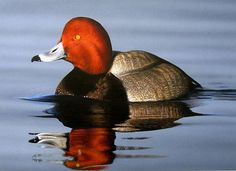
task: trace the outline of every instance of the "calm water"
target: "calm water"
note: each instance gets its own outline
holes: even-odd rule
[[[107,170],[197,170],[236,169],[235,157],[236,129],[236,68],[236,19],[236,1],[189,0],[156,0],[142,1],[132,0],[124,2],[120,2],[113,0],[88,1],[74,0],[31,1],[21,0],[1,0],[0,5],[0,82],[1,93],[0,100],[0,164],[1,170],[71,170],[68,168],[80,164],[81,168],[87,162],[93,165],[100,163],[96,159],[101,159]],[[53,94],[58,82],[72,69],[71,65],[63,61],[59,61],[52,63],[31,63],[30,60],[33,55],[46,51],[54,45],[59,40],[62,29],[67,20],[76,16],[88,16],[96,19],[102,23],[110,35],[114,49],[121,50],[140,49],[152,52],[176,64],[184,70],[207,89],[181,102],[146,104],[130,104],[131,119],[122,111],[124,115],[115,117],[100,115],[93,116],[80,114],[73,118],[76,123],[70,121],[71,118],[65,117],[64,113],[73,114],[62,107],[59,99],[57,109],[46,111],[50,113],[60,112],[59,120],[44,112],[45,110],[53,107],[55,99],[40,99],[47,102],[34,102],[21,100],[22,97],[39,97],[43,95]],[[47,135],[38,134],[46,140],[40,144],[32,144],[27,141],[37,142],[37,139],[32,140],[35,136],[28,133],[51,133]],[[140,107],[147,111],[151,110],[151,115],[136,116],[135,110]],[[86,106],[91,108],[91,102],[85,102]],[[87,148],[80,147],[87,143]],[[80,127],[88,127],[91,129],[84,129]],[[117,109],[110,111],[117,113]],[[115,128],[113,132],[109,127]],[[85,109],[84,114],[89,113]]]

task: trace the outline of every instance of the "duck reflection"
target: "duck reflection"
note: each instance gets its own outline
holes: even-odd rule
[[[171,101],[149,102],[120,102],[102,101],[74,96],[70,96],[64,95],[56,96],[52,96],[48,96],[32,99],[34,100],[44,102],[51,102],[56,103],[54,107],[46,110],[45,112],[51,115],[44,115],[39,117],[55,117],[64,124],[64,126],[72,128],[109,128],[116,131],[126,132],[133,131],[143,131],[160,129],[172,127],[178,125],[175,121],[183,117],[196,116],[200,114],[193,112],[190,108],[197,104],[188,103],[181,101]]]
[[[113,160],[115,156],[113,152],[115,149],[114,141],[115,139],[115,132],[107,128],[88,128],[86,129],[71,129],[73,130],[69,133],[68,140],[69,140],[68,144],[68,148],[65,152],[66,157],[67,156],[71,156],[74,158],[71,160],[66,160],[64,165],[70,168],[82,168],[90,166],[97,166],[96,169],[102,169],[106,167],[100,166],[97,165],[104,165],[112,163]],[[93,167],[94,171],[95,167]]]
[[[115,131],[125,132],[136,131],[154,130],[172,127],[178,125],[174,122],[183,117],[199,115],[190,110],[190,108],[186,103],[178,101],[153,102],[131,103],[123,102],[125,103],[117,103],[107,102],[83,98],[68,96],[49,96],[36,100],[56,103],[54,107],[46,111],[47,113],[56,117],[66,126],[72,128],[71,132],[67,133],[38,133],[35,138],[30,140],[31,143],[39,143],[49,145],[64,150],[64,155],[72,159],[65,159],[63,162],[65,166],[73,169],[100,170],[105,169],[107,164],[111,164],[116,157],[133,157],[130,155],[118,155],[114,153],[114,151],[125,150],[142,150],[150,147],[121,147],[115,146]],[[141,155],[139,157],[156,157],[149,155]],[[138,157],[136,154],[134,157]]]
[[[46,144],[64,150],[64,157],[71,157],[63,161],[63,163],[66,167],[74,169],[89,170],[100,170],[105,169],[107,165],[112,163],[115,156],[113,152],[116,148],[114,144],[115,136],[115,132],[108,128],[81,128],[77,129],[72,129],[70,133],[43,133],[37,134],[35,138],[30,140],[29,142],[34,143]]]

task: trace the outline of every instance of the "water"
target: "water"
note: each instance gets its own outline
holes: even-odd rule
[[[235,107],[235,95],[236,71],[235,67],[236,21],[235,1],[185,0],[178,1],[170,0],[130,1],[126,2],[108,1],[104,0],[100,1],[93,0],[87,1],[72,0],[68,2],[63,0],[51,1],[24,1],[9,0],[0,2],[0,59],[0,79],[1,83],[0,110],[1,123],[0,160],[1,170],[69,170],[70,162],[64,163],[65,159],[73,161],[72,155],[65,147],[65,143],[69,135],[88,142],[95,142],[89,148],[93,149],[91,154],[85,147],[79,151],[92,156],[97,155],[102,159],[106,159],[107,170],[197,170],[236,169],[235,159],[236,155],[235,148],[236,138],[234,134],[236,128]],[[130,120],[122,124],[127,119],[125,115],[115,118],[101,115],[91,118],[98,122],[91,129],[74,128],[72,132],[70,128],[62,125],[72,126],[69,121],[59,118],[62,122],[42,111],[51,108],[55,104],[48,102],[33,102],[21,100],[22,97],[39,97],[53,93],[59,81],[72,69],[71,65],[63,61],[59,61],[52,63],[29,63],[32,56],[50,49],[59,40],[62,29],[67,20],[76,16],[88,16],[101,22],[107,30],[112,40],[113,48],[119,50],[142,49],[158,55],[178,65],[196,80],[201,83],[206,90],[185,100],[181,104],[177,103],[165,104],[166,109],[179,111],[174,116],[164,112],[162,115]],[[34,144],[27,142],[36,136],[28,133],[51,133],[42,144]],[[81,114],[77,119],[86,121],[81,123],[88,127],[88,119]],[[102,129],[96,129],[98,123],[107,126]],[[114,128],[115,132],[108,129],[112,124],[116,124]],[[55,148],[48,148],[48,141]],[[96,138],[101,140],[99,145],[96,144]],[[104,147],[103,152],[99,151],[98,147]],[[145,110],[149,110],[151,106],[145,106]],[[55,135],[54,133],[71,133]],[[75,141],[77,145],[84,142]],[[156,104],[153,106],[162,106],[163,104]],[[47,112],[55,112],[53,109]],[[130,132],[120,132],[125,130]]]

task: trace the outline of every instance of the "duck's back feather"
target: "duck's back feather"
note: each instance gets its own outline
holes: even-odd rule
[[[184,96],[196,88],[202,86],[194,80],[178,67],[163,59],[147,52],[143,51],[130,51],[128,52],[114,52],[114,60],[113,65],[111,69],[111,73],[112,73],[121,80],[123,84],[126,89],[129,102],[130,101],[157,101],[174,99],[179,98]]]

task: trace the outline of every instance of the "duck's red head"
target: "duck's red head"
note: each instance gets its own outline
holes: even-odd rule
[[[112,49],[110,40],[109,36],[101,24],[94,20],[89,18],[81,17],[77,17],[72,19],[66,24],[62,34],[60,42],[53,48],[47,53],[36,56],[31,61],[44,61],[46,62],[56,60],[63,58],[72,63],[76,67],[90,74],[99,74],[108,72],[111,67],[113,61],[112,54]]]
[[[78,17],[79,18],[74,18],[67,23],[62,34],[61,40],[65,51],[67,55],[66,60],[70,62],[75,66],[89,73],[93,74],[97,74],[107,72],[110,68],[113,60],[112,57],[112,49],[109,37],[107,33],[101,24],[92,19],[88,18]]]

